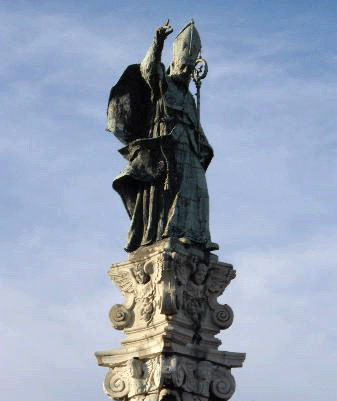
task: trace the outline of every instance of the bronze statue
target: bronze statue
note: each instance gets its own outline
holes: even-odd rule
[[[131,221],[126,251],[131,252],[142,246],[151,244],[164,238],[173,237],[178,238],[184,244],[197,246],[207,251],[217,249],[217,245],[211,242],[209,227],[209,200],[205,172],[213,156],[213,151],[202,130],[196,105],[193,97],[188,88],[201,50],[200,37],[192,19],[178,34],[173,45],[173,60],[167,71],[160,61],[165,39],[173,31],[168,20],[164,25],[157,29],[153,43],[141,64],[130,65],[110,93],[108,109],[108,130],[126,145],[119,151],[128,161],[127,167],[113,182],[113,188],[120,194]]]

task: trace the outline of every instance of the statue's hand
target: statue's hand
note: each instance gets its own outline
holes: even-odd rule
[[[169,20],[167,20],[161,27],[157,28],[156,33],[157,39],[164,41],[166,39],[168,35],[170,35],[173,31],[172,27],[169,24]]]

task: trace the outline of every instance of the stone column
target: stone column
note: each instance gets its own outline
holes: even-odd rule
[[[185,401],[229,400],[235,390],[235,381],[230,369],[241,367],[245,358],[245,354],[218,350],[221,341],[215,337],[221,330],[226,329],[233,323],[233,310],[227,305],[218,304],[217,299],[236,275],[232,265],[218,261],[217,255],[189,246],[185,246],[175,239],[166,239],[149,246],[140,248],[129,255],[129,261],[112,265],[108,273],[113,282],[118,286],[125,298],[125,303],[112,306],[109,315],[113,327],[118,330],[123,330],[127,337],[122,342],[122,349],[95,353],[99,365],[109,369],[104,381],[104,390],[111,399],[127,401],[132,400],[160,401],[165,399]]]

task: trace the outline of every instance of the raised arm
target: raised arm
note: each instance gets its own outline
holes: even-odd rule
[[[142,75],[145,80],[149,85],[153,92],[153,96],[158,91],[159,83],[163,78],[165,74],[164,68],[161,62],[161,56],[165,40],[169,34],[170,34],[174,31],[169,24],[169,20],[167,20],[161,27],[157,28],[153,42],[151,46],[147,52],[140,66],[141,71]]]

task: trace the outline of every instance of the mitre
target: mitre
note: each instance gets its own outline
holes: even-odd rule
[[[198,57],[201,50],[201,42],[199,33],[195,27],[193,19],[184,26],[177,36],[173,44],[173,64],[176,66],[180,66],[184,64],[189,65],[194,65],[196,60]]]

